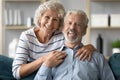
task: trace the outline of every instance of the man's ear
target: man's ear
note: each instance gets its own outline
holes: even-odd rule
[[[82,33],[83,37],[86,33],[87,29],[88,26],[86,25]]]
[[[85,29],[82,33],[82,37],[83,36],[86,34],[86,30]]]

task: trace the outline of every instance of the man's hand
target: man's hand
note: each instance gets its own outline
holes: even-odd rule
[[[95,49],[93,45],[89,44],[87,45],[86,45],[79,49],[75,55],[75,57],[79,56],[79,59],[83,61],[86,59],[88,59],[88,61],[90,61],[93,53],[96,49]]]

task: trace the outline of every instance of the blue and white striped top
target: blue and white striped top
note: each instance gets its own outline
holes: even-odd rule
[[[16,52],[16,56],[13,62],[12,68],[13,74],[15,78],[20,79],[19,70],[21,65],[28,62],[29,60],[30,62],[33,61],[43,55],[53,50],[59,50],[63,44],[64,38],[61,32],[60,31],[55,33],[53,37],[51,39],[47,44],[43,44],[39,42],[34,32],[34,28],[32,28],[23,32],[22,33],[20,37]]]

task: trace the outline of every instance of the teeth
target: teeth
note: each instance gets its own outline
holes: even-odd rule
[[[69,32],[67,33],[74,34],[74,32],[72,31],[67,31]]]
[[[70,32],[68,33],[72,33],[74,32]]]

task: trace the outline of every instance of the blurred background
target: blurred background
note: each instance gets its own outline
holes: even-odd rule
[[[79,9],[84,10],[87,14],[89,18],[89,23],[87,33],[84,38],[83,41],[84,44],[88,44],[90,43],[94,45],[94,47],[98,49],[98,51],[99,51],[106,56],[110,56],[113,54],[112,49],[115,48],[116,48],[115,45],[113,48],[112,44],[117,40],[118,42],[120,38],[120,0],[57,0],[59,1],[63,4],[66,10],[66,11],[70,9]],[[0,0],[0,54],[5,55],[10,57],[14,57],[15,53],[15,51],[21,32],[22,32],[32,27],[34,27],[33,19],[35,10],[39,5],[48,0]],[[118,43],[115,44],[119,44],[118,46],[120,45],[119,41]],[[118,48],[120,48],[120,47],[117,47]]]

